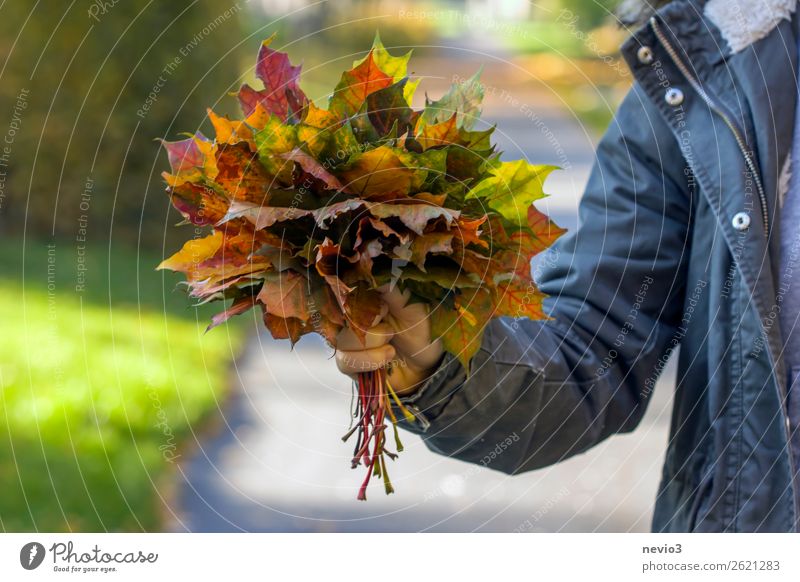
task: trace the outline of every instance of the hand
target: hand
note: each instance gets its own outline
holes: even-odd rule
[[[420,303],[409,304],[410,292],[401,293],[399,289],[381,288],[382,295],[387,311],[381,322],[367,331],[365,345],[361,342],[351,329],[345,327],[337,337],[336,361],[340,371],[351,376],[389,366],[389,380],[393,389],[399,394],[409,394],[419,387],[430,375],[439,363],[444,353],[441,340],[431,340],[431,329],[427,305]]]

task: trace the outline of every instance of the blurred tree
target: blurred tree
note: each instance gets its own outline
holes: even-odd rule
[[[590,30],[602,24],[606,20],[612,17],[615,7],[621,2],[618,0],[560,0],[559,2],[562,8],[569,10],[577,17],[576,26],[580,29],[586,31]]]
[[[239,86],[241,26],[247,8],[245,0],[158,2],[150,0],[83,0],[71,3],[32,3],[17,1],[0,3],[0,54],[7,56],[0,68],[0,134],[13,131],[12,144],[5,143],[2,191],[4,195],[0,209],[0,230],[8,232],[26,228],[29,234],[66,236],[68,240],[83,235],[96,242],[108,239],[109,233],[161,247],[168,204],[159,173],[168,166],[156,138],[176,139],[180,131],[194,131],[205,121],[205,107],[212,106],[223,113],[236,107],[235,99],[226,94]],[[170,225],[178,220],[174,214],[167,219]]]

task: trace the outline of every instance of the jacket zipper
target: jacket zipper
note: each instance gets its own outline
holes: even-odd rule
[[[752,175],[757,189],[765,235],[769,238],[770,230],[768,208],[766,196],[758,169],[746,146],[745,142],[738,128],[726,113],[718,107],[702,87],[679,56],[671,43],[664,34],[660,27],[657,18],[654,16],[650,18],[649,23],[653,32],[685,79],[711,110],[715,112],[726,124],[732,133],[743,156],[746,164]],[[793,488],[798,486],[795,480],[794,453],[791,449],[791,435],[788,423],[788,411],[782,406],[784,430],[787,441],[787,448],[789,452],[789,463],[792,475]],[[792,503],[795,514],[795,522],[791,527],[797,532],[797,524],[800,518],[796,492],[792,491]],[[777,382],[779,395],[785,403],[788,395],[783,393],[780,382]]]
[[[686,66],[662,31],[655,16],[650,18],[651,27],[655,35],[666,50],[672,61],[695,91],[712,111],[721,117],[732,133],[743,156],[746,164],[752,175],[757,188],[764,231],[766,236],[769,237],[769,220],[767,200],[762,181],[756,165],[746,146],[745,140],[738,128],[728,115],[715,104]]]

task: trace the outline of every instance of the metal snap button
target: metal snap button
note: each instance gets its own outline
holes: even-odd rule
[[[735,229],[739,231],[744,231],[749,227],[750,223],[750,216],[745,212],[740,212],[735,214],[732,220],[732,224]]]
[[[672,87],[666,90],[665,97],[665,101],[671,106],[676,106],[681,105],[684,99],[684,95],[682,91],[677,88]]]
[[[653,54],[652,49],[648,46],[643,46],[638,49],[637,53],[637,57],[640,63],[645,64],[651,64],[653,61]]]

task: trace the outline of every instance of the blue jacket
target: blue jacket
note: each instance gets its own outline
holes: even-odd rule
[[[777,286],[780,242],[778,203],[786,184],[797,93],[797,18],[793,17],[795,2],[784,0],[677,0],[663,7],[623,45],[622,52],[636,80],[598,147],[596,161],[579,209],[579,227],[551,248],[539,280],[552,321],[494,319],[467,374],[450,355],[419,392],[406,399],[419,420],[404,425],[421,435],[432,451],[514,474],[550,465],[588,449],[613,434],[634,431],[644,413],[657,378],[671,352],[680,346],[678,379],[669,443],[652,526],[655,531],[797,531],[798,519],[786,407],[787,381],[782,357]],[[515,433],[520,438],[496,455],[495,445]]]

